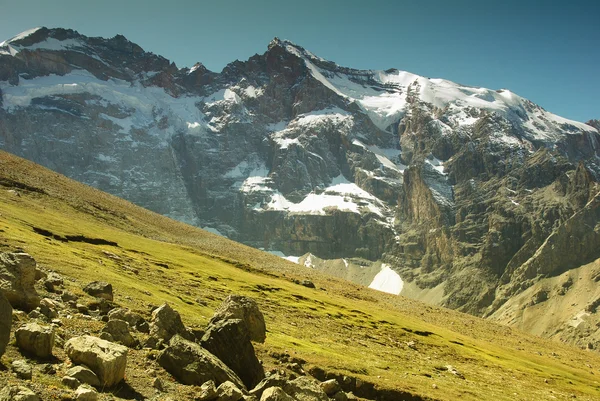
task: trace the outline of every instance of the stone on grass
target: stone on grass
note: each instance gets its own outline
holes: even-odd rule
[[[75,400],[78,401],[97,401],[98,397],[98,393],[93,389],[85,385],[80,385],[75,392]]]
[[[17,360],[11,363],[11,370],[15,373],[18,378],[24,380],[32,380],[32,366],[24,360]]]
[[[63,385],[64,385],[70,388],[74,389],[78,388],[81,384],[81,382],[75,378],[70,376],[64,376],[61,381]]]
[[[43,298],[40,302],[39,309],[40,307],[40,313],[41,313],[45,316],[50,319],[53,319],[58,317],[58,312],[59,308],[58,304],[54,301],[48,298]]]
[[[230,381],[226,381],[220,385],[217,389],[217,394],[219,401],[238,401],[243,398],[244,394],[234,383]]]
[[[128,347],[133,347],[140,343],[132,336],[129,330],[129,325],[126,321],[117,319],[113,319],[108,321],[106,325],[101,332],[110,334],[113,340],[119,343]]]
[[[250,340],[263,343],[266,337],[266,326],[263,315],[254,299],[248,297],[237,295],[230,295],[225,300],[217,309],[210,321],[211,324],[224,320],[235,319],[240,319],[245,324],[250,335]]]
[[[0,356],[3,355],[9,342],[10,338],[10,332],[12,324],[13,316],[13,309],[11,305],[0,290]]]
[[[214,355],[197,344],[187,340],[177,334],[171,340],[169,346],[159,353],[157,360],[160,366],[170,373],[180,382],[184,384],[195,385],[201,385],[210,380],[214,381],[217,386],[227,381],[231,381],[242,389],[244,386],[241,380],[236,374]]]
[[[322,389],[319,382],[306,376],[302,376],[286,383],[283,389],[288,394],[298,401],[327,401],[330,399]]]
[[[23,386],[8,385],[0,390],[0,401],[39,401],[39,398],[33,391],[28,388]]]
[[[294,399],[283,391],[283,389],[279,387],[270,387],[263,391],[260,401],[294,401]]]
[[[65,343],[64,348],[68,356],[74,363],[86,365],[98,376],[101,386],[106,387],[111,387],[123,380],[127,361],[127,355],[128,351],[127,347],[100,339],[92,336],[82,336],[70,339]]]
[[[99,281],[95,281],[86,285],[83,289],[83,291],[92,296],[97,298],[101,298],[105,299],[109,301],[113,301],[113,289],[111,284],[106,282]]]
[[[184,325],[178,312],[173,309],[166,303],[165,303],[152,312],[152,319],[150,325],[150,335],[153,337],[164,340],[165,342],[170,340],[174,335],[178,334],[186,337],[185,334],[186,330]]]
[[[264,370],[256,355],[247,330],[247,326],[239,319],[229,319],[231,320],[220,321],[209,325],[200,343],[206,349],[218,358],[237,374],[243,382],[246,388],[252,389],[265,377]]]
[[[34,287],[36,262],[28,253],[0,253],[0,290],[11,304],[13,308],[23,309],[29,311],[35,309],[39,304],[40,299]]]
[[[17,346],[21,349],[38,357],[43,358],[47,358],[51,357],[55,339],[55,334],[53,326],[42,326],[35,322],[24,325],[15,331],[15,335]]]
[[[66,376],[72,377],[76,379],[80,382],[92,386],[96,387],[100,387],[101,384],[99,379],[95,373],[90,369],[84,366],[79,365],[71,368],[66,372]]]
[[[126,321],[130,327],[140,332],[147,333],[149,332],[149,326],[147,321],[139,314],[131,311],[125,308],[115,308],[109,312],[108,316],[110,320],[115,319]]]
[[[320,386],[325,393],[329,396],[331,396],[338,392],[341,388],[337,380],[335,379],[330,379],[320,383]]]

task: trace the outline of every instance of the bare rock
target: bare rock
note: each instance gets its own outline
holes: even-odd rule
[[[42,326],[35,322],[24,325],[15,331],[15,335],[17,346],[21,349],[38,357],[43,358],[47,358],[51,357],[55,339],[55,332],[53,326]]]
[[[64,376],[61,381],[64,386],[74,389],[78,388],[81,384],[81,382],[75,378],[70,376]]]
[[[39,304],[40,299],[34,287],[36,262],[28,253],[0,253],[0,290],[14,308],[29,310],[35,309]]]
[[[78,401],[97,401],[98,399],[98,393],[93,389],[85,385],[80,385],[75,392],[75,400]]]
[[[249,392],[250,394],[260,398],[265,390],[271,387],[283,387],[287,381],[286,378],[276,373],[266,377]]]
[[[39,306],[40,310],[40,314],[41,313],[49,319],[53,319],[58,317],[58,315],[59,305],[54,301],[48,298],[43,298],[40,302]]]
[[[198,401],[210,401],[215,399],[218,397],[215,382],[210,380],[200,386],[200,390],[196,393],[195,400]]]
[[[211,318],[210,323],[214,323],[225,320],[234,319],[240,319],[245,324],[250,335],[250,340],[263,343],[266,337],[266,326],[263,315],[254,299],[248,297],[237,295],[230,295],[225,300],[217,309],[213,317]]]
[[[13,316],[13,309],[11,305],[0,290],[0,356],[3,355],[9,342],[10,338],[10,332],[12,324]]]
[[[15,373],[18,378],[24,380],[32,380],[32,366],[24,360],[17,360],[11,363],[11,370]]]
[[[282,388],[278,387],[270,387],[265,390],[262,394],[260,401],[294,401],[294,398],[285,393]]]
[[[109,320],[117,319],[125,321],[129,324],[130,327],[140,332],[149,333],[149,327],[148,323],[140,314],[133,312],[128,309],[124,308],[115,308],[108,313]]]
[[[150,335],[168,342],[174,335],[178,334],[187,337],[185,334],[186,330],[184,325],[178,312],[173,309],[166,303],[165,303],[152,312],[152,320],[150,324]]]
[[[101,384],[99,379],[95,373],[90,369],[84,366],[79,365],[71,368],[67,370],[66,375],[76,379],[80,382],[92,386],[96,387],[100,387]]]
[[[131,334],[129,330],[129,325],[126,321],[117,319],[113,319],[108,321],[106,325],[101,332],[110,334],[113,340],[119,343],[128,347],[133,347],[139,344],[138,340],[134,338]]]
[[[230,381],[226,381],[220,385],[217,389],[217,394],[219,401],[238,401],[243,398],[244,394],[234,383]]]
[[[70,339],[66,342],[64,347],[67,354],[74,363],[86,365],[98,376],[102,387],[111,387],[123,380],[126,366],[128,349],[124,346],[103,340],[99,338],[90,336],[83,336]]]
[[[214,381],[218,385],[228,381],[235,383],[238,387],[242,388],[245,386],[241,380],[234,372],[215,356],[197,344],[187,340],[176,334],[170,341],[170,345],[163,350],[158,356],[157,361],[166,371],[170,373],[180,382],[184,384],[197,385],[201,385],[210,380]]]
[[[61,275],[57,273],[53,272],[50,272],[44,282],[44,286],[48,292],[58,292],[57,287],[61,287],[64,285],[64,281]]]
[[[319,382],[306,376],[302,376],[286,383],[283,389],[288,394],[298,401],[327,401],[330,399],[321,387]]]
[[[0,392],[0,401],[39,401],[39,398],[33,391],[26,387],[22,386],[6,385]]]
[[[99,281],[95,281],[86,285],[82,290],[93,297],[106,299],[108,301],[113,301],[113,289],[111,284],[106,282]]]
[[[329,396],[331,396],[338,392],[341,388],[337,380],[335,379],[330,379],[320,383],[320,386],[325,393]]]

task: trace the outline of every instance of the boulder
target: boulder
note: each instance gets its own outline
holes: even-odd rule
[[[16,343],[19,348],[40,358],[47,358],[51,357],[55,339],[55,334],[53,326],[43,326],[34,322],[35,323],[30,323],[18,328],[15,332]]]
[[[20,308],[28,311],[36,308],[39,304],[40,299],[34,287],[36,262],[28,253],[0,253],[0,290],[8,300],[14,308]]]
[[[288,394],[298,401],[327,401],[330,399],[321,387],[319,382],[306,376],[302,376],[288,382],[282,389]]]
[[[93,297],[106,299],[108,301],[113,301],[113,289],[111,284],[106,282],[99,281],[95,281],[86,285],[82,290]]]
[[[61,381],[64,386],[74,389],[78,388],[81,384],[81,382],[77,379],[70,376],[64,376]]]
[[[186,330],[184,325],[178,312],[173,309],[166,303],[165,303],[152,312],[152,319],[150,325],[150,336],[167,341],[169,341],[174,335],[178,334],[187,337],[185,334]]]
[[[129,325],[126,321],[117,319],[113,319],[108,321],[106,325],[101,332],[110,334],[113,340],[119,343],[128,347],[133,347],[139,344],[138,340],[134,338],[131,334],[129,330]]]
[[[31,390],[29,388],[22,386],[8,385],[0,390],[0,401],[39,401],[39,397]]]
[[[240,389],[236,385],[230,381],[226,381],[220,385],[217,389],[217,394],[219,401],[238,401],[244,397],[244,395]]]
[[[199,391],[195,395],[195,401],[210,401],[216,399],[218,396],[216,387],[214,381],[210,380],[201,385]]]
[[[239,387],[245,387],[240,378],[229,368],[225,364],[212,354],[197,344],[187,340],[176,334],[171,340],[169,346],[164,349],[158,356],[157,361],[166,371],[170,373],[179,381],[184,384],[197,385],[201,385],[210,380],[214,381],[218,385],[230,380]]]
[[[96,387],[100,387],[101,384],[99,379],[95,373],[87,367],[83,366],[75,366],[66,371],[66,376],[68,376],[76,379],[80,382],[92,386]]]
[[[39,306],[40,310],[40,314],[41,313],[45,316],[50,319],[53,319],[58,317],[58,312],[59,308],[58,304],[54,301],[48,298],[43,298],[40,302]]]
[[[13,310],[11,305],[0,290],[0,357],[3,355],[9,342],[10,338],[10,332],[12,324],[13,314]]]
[[[144,333],[149,333],[149,327],[148,323],[140,314],[133,312],[128,309],[124,308],[115,308],[108,313],[109,320],[116,319],[122,320],[127,322],[131,328]]]
[[[217,309],[209,323],[214,323],[225,320],[234,319],[240,319],[245,324],[250,335],[250,340],[263,343],[266,337],[266,326],[262,312],[260,311],[256,302],[251,298],[238,295],[230,295],[225,300]]]
[[[276,373],[265,378],[250,391],[250,395],[253,395],[260,398],[265,390],[271,387],[283,387],[287,381],[286,378]]]
[[[320,386],[325,393],[329,396],[336,394],[339,390],[340,392],[341,388],[337,380],[335,379],[330,379],[320,383]]]
[[[93,389],[85,385],[80,385],[75,392],[75,400],[78,401],[97,401],[98,397],[98,393]]]
[[[238,375],[247,388],[253,388],[265,378],[264,370],[256,355],[246,326],[241,319],[230,319],[232,320],[219,321],[213,324],[209,325],[200,343],[206,349],[222,361]]]
[[[17,360],[11,363],[11,370],[15,373],[18,378],[24,380],[32,380],[32,366],[24,360]]]
[[[263,391],[260,401],[294,401],[294,398],[285,393],[282,388],[278,387],[270,387]]]
[[[57,273],[53,272],[50,272],[44,282],[44,287],[50,292],[57,292],[57,287],[63,286],[64,282],[62,276]]]
[[[128,349],[124,346],[103,340],[99,338],[90,336],[82,336],[70,339],[65,343],[64,348],[68,356],[74,363],[86,365],[98,376],[101,386],[106,387],[111,387],[123,380],[126,366]]]

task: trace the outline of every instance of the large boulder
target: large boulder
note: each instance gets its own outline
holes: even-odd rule
[[[103,387],[111,387],[123,380],[126,366],[128,349],[124,346],[103,340],[99,338],[90,336],[83,336],[70,339],[65,343],[64,348],[68,356],[74,363],[86,365],[97,375]]]
[[[48,358],[52,356],[52,350],[54,345],[55,335],[54,328],[51,326],[43,326],[37,323],[33,322],[18,328],[15,332],[16,343],[19,348],[40,358]]]
[[[243,397],[243,393],[235,384],[230,381],[226,381],[220,385],[217,389],[217,395],[219,401],[240,401]]]
[[[83,291],[92,296],[105,299],[108,301],[113,301],[113,289],[111,284],[106,282],[99,281],[95,281],[90,283],[83,288]]]
[[[31,390],[29,388],[22,386],[8,385],[0,390],[0,401],[39,401],[39,397]]]
[[[114,341],[119,343],[128,347],[133,347],[139,344],[138,340],[134,338],[131,334],[129,330],[130,329],[129,325],[126,321],[117,319],[112,319],[107,322],[107,325],[103,328],[102,332],[110,334],[110,335]]]
[[[149,332],[149,326],[146,320],[139,314],[129,310],[125,308],[115,308],[108,313],[109,320],[116,319],[126,321],[130,327],[140,332],[147,333]]]
[[[152,311],[152,319],[150,325],[150,336],[167,341],[177,334],[185,336],[186,330],[184,325],[178,312],[173,309],[166,303]]]
[[[268,387],[262,394],[260,401],[294,401],[294,399],[283,391],[280,387]]]
[[[36,262],[28,253],[0,253],[0,290],[8,300],[14,308],[29,310],[35,309],[39,305],[40,299],[34,287],[36,272]]]
[[[263,314],[259,309],[255,300],[248,297],[237,295],[230,295],[225,300],[216,310],[209,323],[215,323],[221,321],[232,319],[241,319],[246,326],[252,341],[260,342],[264,342],[266,337],[266,326]]]
[[[12,322],[12,312],[13,310],[11,305],[0,290],[0,356],[3,355],[9,342],[10,338],[10,333]]]
[[[245,387],[242,380],[229,368],[215,356],[208,351],[197,344],[187,340],[176,334],[171,340],[169,346],[164,349],[159,355],[157,360],[160,366],[170,373],[179,381],[184,384],[195,385],[201,385],[208,381],[213,380],[217,386],[229,380],[241,388]]]
[[[239,319],[233,319],[229,320],[221,321],[209,325],[201,341],[202,346],[221,360],[239,376],[248,389],[252,389],[265,378],[264,370],[256,355],[247,330],[247,326]]]
[[[329,398],[321,387],[319,382],[307,376],[301,376],[294,380],[287,382],[283,389],[288,394],[298,401],[329,401]]]

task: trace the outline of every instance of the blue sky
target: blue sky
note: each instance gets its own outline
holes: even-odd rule
[[[349,67],[369,69],[397,68],[430,77],[444,78],[464,84],[495,89],[507,88],[557,114],[580,121],[600,117],[600,1],[574,0],[568,2],[515,0],[410,0],[382,1],[330,0],[274,1],[260,0],[164,1],[102,0],[0,0],[0,40],[7,39],[27,29],[38,26],[73,28],[84,35],[111,37],[119,32],[146,49],[174,61],[179,66],[190,66],[199,60],[211,70],[220,71],[227,63],[237,59],[244,60],[256,53],[263,53],[271,39],[276,36],[290,40],[325,58]]]

